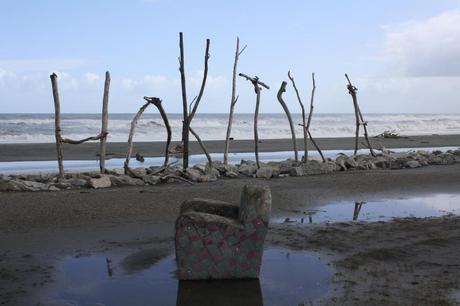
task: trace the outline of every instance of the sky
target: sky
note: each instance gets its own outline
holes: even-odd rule
[[[283,111],[276,98],[277,91],[290,70],[295,79],[304,103],[309,104],[311,88],[311,72],[316,74],[315,113],[352,113],[353,106],[347,91],[344,73],[348,73],[358,92],[358,99],[362,111],[369,113],[460,113],[460,0],[411,0],[285,1],[161,0],[28,0],[0,0],[0,113],[54,113],[49,74],[58,73],[62,113],[97,113],[101,110],[105,70],[109,70],[112,76],[109,111],[115,113],[134,113],[143,103],[143,96],[160,96],[167,112],[177,113],[182,111],[178,54],[179,31],[184,33],[188,99],[192,100],[198,93],[203,71],[205,40],[210,39],[209,73],[205,92],[198,111],[204,113],[227,113],[230,106],[232,69],[237,35],[246,49],[240,58],[238,71],[250,75],[256,75],[271,88],[261,93],[261,113],[278,113]],[[255,95],[250,83],[239,77],[237,83],[238,101],[235,112],[252,113],[255,106]],[[301,111],[290,83],[284,97],[293,114]]]

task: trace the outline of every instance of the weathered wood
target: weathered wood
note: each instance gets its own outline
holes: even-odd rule
[[[303,126],[306,126],[306,115],[305,108],[302,101],[298,90],[295,81],[293,77],[291,75],[289,70],[288,72],[288,76],[291,81],[292,84],[296,94],[297,99],[300,105],[302,113],[302,122]],[[308,158],[308,134],[306,130],[307,129],[303,129],[303,134],[304,150],[304,154],[303,163],[304,161],[305,163]]]
[[[240,52],[239,47],[239,37],[237,37],[236,48],[235,52],[233,69],[232,80],[232,88],[230,108],[228,123],[225,142],[224,155],[223,162],[226,166],[228,163],[228,159],[229,143],[231,132],[233,119],[234,109],[238,99],[236,95],[236,80],[237,66],[239,57],[245,49],[246,45]]]
[[[133,146],[133,138],[135,131],[136,126],[139,119],[145,110],[151,103],[147,101],[139,110],[132,120],[128,140],[128,149],[126,157],[124,164],[125,174],[129,174],[133,172],[129,170],[129,162],[132,154]]]
[[[100,140],[106,137],[106,134],[102,134],[102,133],[96,136],[92,136],[79,140],[75,140],[67,138],[61,138],[61,143],[73,144],[74,145],[83,143],[89,141]]]
[[[108,130],[108,110],[109,94],[109,90],[111,79],[109,71],[107,71],[105,75],[105,81],[103,99],[102,114],[102,118],[101,135],[104,135],[100,140],[100,173],[105,173],[106,144],[107,140]]]
[[[372,156],[375,156],[375,152],[373,151],[372,147],[368,138],[367,126],[367,122],[365,121],[364,120],[357,101],[357,87],[353,86],[347,74],[345,74],[345,76],[348,82],[347,87],[349,93],[352,97],[353,104],[355,113],[355,122],[356,126],[355,133],[355,144],[354,155],[356,155],[358,150],[358,146],[359,130],[360,125],[363,125],[364,135],[366,141],[368,145],[370,152]]]
[[[57,80],[57,75],[54,73],[50,75],[52,87],[54,103],[55,111],[55,135],[57,155],[58,165],[59,171],[59,175],[61,178],[64,177],[63,154],[62,145],[62,132],[60,124],[61,119],[60,115],[60,101],[58,85]]]
[[[315,147],[320,155],[322,159],[323,163],[327,162],[326,161],[326,160],[320,148],[314,139],[311,135],[310,131],[308,131],[309,137]]]
[[[258,77],[257,76],[253,77],[249,77],[248,75],[241,73],[239,73],[239,75],[249,81],[253,84],[256,95],[256,104],[254,116],[254,134],[255,152],[256,164],[258,169],[260,169],[260,164],[259,160],[258,147],[259,140],[258,135],[258,119],[259,111],[261,86],[269,90],[269,86],[260,81]]]
[[[191,132],[198,142],[203,151],[206,156],[207,159],[210,166],[211,168],[212,166],[212,160],[210,155],[206,149],[205,145],[204,144],[198,134],[189,126],[189,128],[190,132]]]
[[[185,67],[185,61],[183,39],[183,34],[181,31],[179,34],[180,43],[179,41],[180,54],[179,61],[180,66],[179,69],[181,77],[181,87],[183,106],[183,120],[182,133],[183,155],[183,169],[188,168],[188,156],[189,134],[188,109],[187,96],[186,88]]]
[[[295,162],[297,163],[298,161],[298,153],[296,139],[294,127],[291,114],[282,96],[285,91],[286,93],[286,88],[287,82],[283,81],[278,92],[277,97],[278,100],[282,107],[285,112],[289,122],[290,127],[293,146]]]
[[[193,119],[198,108],[199,104],[201,101],[203,96],[207,78],[208,72],[208,65],[209,57],[210,39],[206,39],[206,43],[205,54],[204,59],[205,57],[204,64],[204,68],[203,77],[199,93],[193,106],[193,108],[189,115],[188,125],[189,124],[190,125]]]
[[[156,106],[159,111],[165,125],[165,126],[167,133],[167,140],[165,150],[165,155],[164,165],[165,167],[168,163],[169,159],[169,147],[171,142],[172,134],[171,128],[169,122],[167,115],[162,105],[162,100],[158,98],[154,97],[144,97],[145,100],[151,103]]]

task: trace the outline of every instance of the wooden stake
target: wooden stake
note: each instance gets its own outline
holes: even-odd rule
[[[237,37],[237,40],[234,61],[232,79],[232,90],[230,108],[229,117],[226,136],[224,152],[224,157],[223,161],[226,166],[228,163],[229,139],[230,139],[233,118],[234,108],[238,99],[238,97],[236,97],[236,81],[237,65],[239,58],[239,57],[243,52],[245,50],[246,46],[240,51],[239,48],[239,37]]]
[[[101,135],[103,136],[100,140],[100,173],[105,173],[106,169],[105,168],[106,146],[108,131],[108,109],[109,95],[109,91],[110,83],[111,79],[109,71],[107,71],[105,77],[105,81],[103,99],[102,116],[102,120]]]
[[[254,116],[254,132],[255,152],[256,164],[258,169],[260,169],[260,165],[258,151],[258,141],[259,143],[258,134],[258,117],[259,111],[261,86],[269,90],[269,86],[262,82],[261,82],[257,76],[253,77],[249,77],[248,75],[241,73],[239,73],[239,75],[249,81],[253,84],[256,95],[256,104]]]
[[[62,144],[62,132],[60,124],[61,119],[60,118],[60,100],[57,79],[57,75],[54,73],[50,75],[52,87],[54,103],[55,111],[55,135],[57,155],[58,162],[59,174],[60,178],[64,177],[63,155]]]
[[[285,102],[282,97],[283,93],[286,92],[286,88],[287,82],[283,81],[278,92],[277,97],[278,100],[282,107],[285,112],[289,122],[291,133],[293,145],[295,160],[296,164],[298,161],[298,153],[296,141],[294,126],[290,112]]]

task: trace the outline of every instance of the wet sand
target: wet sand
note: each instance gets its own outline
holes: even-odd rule
[[[39,143],[35,144],[0,144],[0,162],[19,161],[43,161],[56,159],[56,149],[54,143]],[[375,148],[380,148],[382,144],[385,148],[404,148],[427,147],[460,146],[460,135],[430,135],[428,136],[411,136],[394,139],[370,138],[371,142]],[[64,144],[64,158],[67,160],[93,160],[98,158],[99,148],[99,142],[90,142],[77,145],[72,145]],[[354,149],[354,138],[350,137],[345,137],[341,138],[321,138],[315,139],[322,150],[350,150]],[[164,156],[164,142],[136,142],[134,145],[133,154],[139,153],[145,157],[155,157]],[[292,151],[292,143],[290,139],[262,139],[259,145],[259,152]],[[240,153],[254,152],[254,144],[252,140],[232,140],[230,146],[230,152]],[[127,143],[121,142],[109,142],[107,149],[108,154],[107,158],[126,157]],[[210,153],[222,153],[224,149],[224,141],[205,141],[205,146]],[[203,154],[197,142],[191,142],[190,147],[191,154]],[[303,151],[303,140],[298,139],[297,143],[299,151]],[[315,150],[311,142],[309,145],[310,150]],[[360,139],[359,144],[363,143],[365,139]],[[172,145],[178,144],[173,142]]]
[[[460,163],[449,166],[431,166],[415,169],[336,172],[330,175],[282,178],[269,180],[243,179],[227,179],[192,186],[180,183],[155,186],[50,192],[33,192],[0,193],[0,303],[7,305],[36,305],[55,281],[56,263],[65,256],[81,256],[114,252],[126,254],[126,263],[134,270],[154,264],[161,257],[173,252],[174,223],[181,201],[193,197],[205,197],[238,203],[242,185],[249,183],[267,184],[271,187],[273,198],[273,217],[282,216],[290,212],[338,201],[360,201],[428,195],[435,193],[460,193]],[[459,303],[460,263],[457,256],[460,252],[460,217],[444,217],[443,218],[407,219],[389,222],[320,224],[314,225],[284,224],[272,224],[266,244],[296,249],[317,250],[323,259],[330,262],[335,271],[329,294],[314,304],[410,304],[425,305]]]

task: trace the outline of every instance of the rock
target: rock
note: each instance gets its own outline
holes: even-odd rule
[[[201,175],[198,179],[197,181],[200,182],[210,182],[217,181],[217,177],[211,174],[207,174],[205,175]]]
[[[131,177],[127,175],[121,175],[119,176],[112,176],[110,177],[111,183],[114,186],[144,186],[145,184],[143,180],[136,178]]]
[[[225,178],[226,177],[231,178],[238,178],[239,176],[237,172],[231,170],[224,173]]]
[[[283,161],[279,163],[278,164],[279,173],[282,174],[290,174],[292,168],[297,166],[297,165],[294,160],[289,159],[284,161]]]
[[[52,185],[50,187],[49,185],[48,191],[59,191],[62,190],[57,187]]]
[[[256,171],[256,177],[258,178],[262,178],[269,179],[273,176],[275,169],[271,167],[262,167]]]
[[[295,177],[302,176],[304,175],[303,170],[303,168],[299,166],[295,167],[293,167],[291,168],[289,173],[291,177],[292,176]]]
[[[111,187],[112,183],[111,180],[111,176],[103,176],[99,178],[91,178],[88,182],[89,186],[95,189],[106,188]]]
[[[0,191],[47,191],[49,188],[49,186],[45,184],[38,182],[31,181],[17,180],[4,180],[0,181]]]
[[[6,180],[4,179],[0,181],[0,192],[11,191],[21,191],[25,190],[22,184],[20,184],[16,181],[12,180]]]
[[[238,168],[238,172],[244,175],[252,177],[256,172],[257,171],[257,167],[255,165],[243,164]]]
[[[418,168],[423,166],[418,162],[419,161],[414,160],[410,160],[405,163],[405,167],[410,168]]]
[[[352,168],[356,168],[358,167],[358,163],[357,162],[354,158],[350,156],[351,157],[347,157],[345,161],[345,164],[348,169]]]
[[[88,186],[88,184],[87,180],[81,178],[78,178],[70,180],[70,185],[75,188],[83,188]]]
[[[216,178],[220,177],[220,172],[215,168],[213,167],[215,166],[210,166],[209,164],[207,165],[206,165],[204,174],[209,175]]]
[[[142,167],[137,167],[139,168],[134,168],[130,170],[134,173],[135,176],[143,177],[141,176],[147,175],[147,169]]]
[[[347,169],[346,163],[347,156],[343,155],[339,155],[338,157],[337,155],[335,162],[337,165],[339,170],[342,171],[346,171]]]
[[[207,165],[199,164],[197,164],[193,166],[193,169],[197,170],[201,172],[201,174],[205,174],[206,173]]]
[[[147,184],[152,185],[158,184],[160,182],[161,178],[160,176],[152,175],[144,175],[146,176],[142,176],[142,180]]]
[[[187,168],[184,174],[186,178],[192,181],[197,182],[198,182],[200,178],[202,175],[201,171],[198,170],[193,168]]]
[[[330,173],[337,170],[336,166],[337,167],[335,162],[327,161],[329,162],[324,163],[314,160],[310,160],[306,163],[302,165],[302,169],[303,175],[310,175],[321,174]]]

